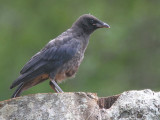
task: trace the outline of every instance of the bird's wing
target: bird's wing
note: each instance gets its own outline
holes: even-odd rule
[[[45,61],[45,65],[42,65],[46,68],[44,68],[47,72],[48,70],[51,71],[54,69],[55,69],[61,65],[65,63],[74,57],[75,55],[78,51],[80,47],[80,45],[77,41],[71,40],[73,41],[66,43],[68,44],[61,45],[58,47],[52,47],[44,51],[42,55],[41,56],[41,60],[44,61]]]
[[[23,74],[30,70],[31,66],[32,67],[40,61],[41,52],[39,52],[33,56],[25,65],[20,72],[20,74]]]
[[[77,51],[78,49],[78,45],[79,45],[78,41],[77,41],[73,39],[69,40],[72,41],[65,44],[57,46],[49,47],[47,47],[52,45],[49,44],[47,45],[44,50],[41,51],[34,55],[25,65],[20,72],[20,74],[23,74],[29,71],[32,71],[34,68],[34,70],[38,68],[38,66],[40,66],[47,63],[52,62],[63,62],[67,61],[67,60],[72,58]]]
[[[15,80],[11,86],[11,88],[12,88],[25,81],[26,82],[36,77],[41,74],[46,73],[44,72],[48,73],[51,72],[55,70],[66,62],[73,58],[74,56],[78,51],[80,47],[80,45],[77,40],[73,40],[65,44],[59,46],[53,47],[48,48],[43,51],[39,52],[36,56],[32,57],[32,58],[24,67],[21,72],[21,75]]]

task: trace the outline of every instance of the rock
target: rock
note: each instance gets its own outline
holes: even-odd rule
[[[98,98],[95,93],[86,93],[82,92],[72,93],[40,93],[38,94],[19,97],[3,101],[0,102],[0,120],[160,120],[160,93],[151,91],[147,89],[148,90],[134,91],[130,91],[124,92],[119,95],[104,98]]]
[[[101,116],[93,113],[99,113],[99,107],[97,104],[98,97],[94,94],[90,93],[58,93],[60,94],[54,93],[47,93],[45,94],[38,94],[25,96],[12,99],[5,101],[0,102],[0,120],[79,120],[86,119],[87,117],[94,120],[96,118]]]
[[[100,111],[102,118],[102,120],[160,120],[160,92],[154,92],[148,89],[145,90],[137,91],[136,90],[132,91],[125,92],[121,94],[112,106],[108,109],[101,109]]]

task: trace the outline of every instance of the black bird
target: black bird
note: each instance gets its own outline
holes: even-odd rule
[[[52,40],[39,52],[32,57],[25,65],[20,72],[20,76],[14,81],[10,87],[10,89],[15,88],[13,87],[19,86],[18,87],[12,96],[12,98],[20,96],[21,92],[44,81],[48,79],[50,79],[50,85],[55,91],[56,92],[63,92],[59,86],[57,84],[66,79],[66,78],[73,77],[77,71],[81,62],[82,62],[84,55],[84,53],[87,47],[91,33],[95,30],[99,28],[110,28],[110,26],[93,16],[88,14],[83,14],[85,15],[80,16],[71,27],[56,38]]]

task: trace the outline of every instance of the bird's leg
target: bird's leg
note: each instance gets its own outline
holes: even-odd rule
[[[50,83],[51,82],[50,84],[53,89],[58,93],[60,92],[64,92],[62,90],[55,81],[54,79],[51,79]],[[52,84],[53,85],[51,85],[51,84]]]
[[[57,72],[51,72],[50,75],[50,85],[55,91],[55,92],[59,93],[60,92],[64,92],[62,90],[58,85],[55,80],[55,73]]]
[[[60,92],[56,89],[54,84],[50,81],[49,84],[54,91],[58,93]]]

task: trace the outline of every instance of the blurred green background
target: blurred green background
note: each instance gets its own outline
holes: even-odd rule
[[[58,0],[7,0],[1,0],[0,3],[0,100],[9,99],[15,89],[10,90],[9,87],[13,81],[19,76],[19,72],[25,63],[49,41],[68,29],[77,18],[83,14],[90,13],[103,21],[108,23],[111,27],[110,29],[99,29],[92,34],[89,45],[85,54],[85,57],[75,78],[68,80],[60,85],[63,90],[67,92],[76,92],[80,91],[89,92],[96,92],[100,96],[108,96],[120,93],[127,90],[151,88],[150,89],[158,91],[160,90],[160,31],[160,1],[158,0],[150,1],[152,0],[84,0],[80,1],[68,0],[64,1]],[[24,92],[23,95],[29,94],[53,92],[49,85],[48,86],[49,80],[36,86]]]

